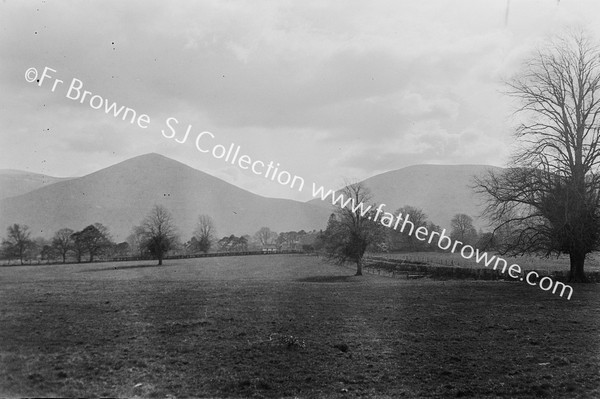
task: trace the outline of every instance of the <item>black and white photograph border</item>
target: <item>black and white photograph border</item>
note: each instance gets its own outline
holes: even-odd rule
[[[0,6],[0,272],[0,397],[239,398],[600,398],[600,256],[600,3],[591,0],[211,1],[1,1]]]

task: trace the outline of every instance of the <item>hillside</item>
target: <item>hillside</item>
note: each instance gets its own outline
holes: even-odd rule
[[[163,204],[170,210],[184,240],[190,239],[198,214],[208,214],[215,220],[218,236],[252,234],[265,225],[276,231],[322,229],[326,224],[328,211],[322,207],[291,200],[266,198],[246,191],[205,173],[173,160],[157,154],[147,154],[123,162],[82,177],[56,183],[19,196],[5,199],[0,202],[0,228],[5,229],[9,224],[18,223],[30,226],[34,236],[49,237],[60,228],[67,227],[78,230],[93,222],[99,222],[107,226],[116,241],[123,241],[130,234],[132,227],[138,224],[155,204]]]
[[[40,174],[23,171],[7,169],[0,169],[0,200],[10,197],[21,195],[39,188],[53,184],[60,181],[69,180],[69,178],[58,178]]]
[[[446,229],[450,229],[450,221],[455,214],[464,213],[473,217],[476,227],[486,229],[487,222],[479,217],[482,210],[481,198],[477,197],[470,187],[473,183],[473,176],[485,174],[489,170],[500,170],[500,168],[482,165],[416,165],[380,174],[364,180],[365,185],[372,191],[374,202],[386,204],[386,211],[391,212],[403,206],[408,205],[423,209],[431,221]],[[322,206],[328,206],[324,201],[317,199],[308,202]]]

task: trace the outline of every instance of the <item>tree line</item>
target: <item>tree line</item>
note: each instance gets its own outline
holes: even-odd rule
[[[361,209],[350,209],[352,207],[336,208],[329,218],[326,229],[320,234],[317,246],[319,251],[331,261],[339,264],[350,263],[355,263],[357,267],[356,275],[362,275],[362,262],[365,252],[403,252],[426,251],[439,251],[438,246],[418,239],[416,234],[386,227],[376,220],[377,204],[371,204],[370,210],[364,214]],[[449,236],[454,241],[459,241],[464,245],[469,245],[475,248],[486,249],[493,249],[495,242],[490,239],[491,233],[478,232],[473,224],[473,218],[467,214],[459,213],[452,218]],[[395,215],[403,215],[402,218],[408,218],[414,226],[414,230],[424,227],[430,232],[442,232],[444,229],[430,221],[422,209],[412,206],[405,206],[396,210]],[[352,198],[355,203],[369,204],[372,199],[369,189],[362,183],[349,184],[341,191],[345,198]]]
[[[139,225],[133,227],[131,233],[125,241],[118,243],[114,241],[107,227],[100,223],[91,224],[79,231],[68,228],[63,228],[55,232],[51,239],[33,238],[30,228],[26,225],[14,224],[8,227],[0,248],[0,255],[3,259],[16,260],[23,264],[27,261],[50,262],[92,262],[100,258],[106,259],[128,257],[145,258],[152,257],[162,264],[166,255],[187,255],[214,252],[243,252],[267,249],[280,250],[312,251],[319,232],[292,231],[277,233],[264,226],[254,234],[241,236],[231,235],[218,238],[215,223],[209,215],[199,215],[192,237],[188,241],[182,242],[171,213],[167,208],[161,205],[155,205],[149,212]]]

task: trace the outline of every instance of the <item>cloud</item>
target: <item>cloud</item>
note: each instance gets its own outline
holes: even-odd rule
[[[0,100],[0,141],[6,150],[0,160],[0,167],[42,170],[39,161],[44,158],[43,172],[60,175],[84,174],[145,152],[159,152],[263,194],[294,197],[299,194],[256,182],[256,177],[200,155],[192,145],[180,145],[166,140],[160,132],[167,117],[176,116],[183,125],[214,132],[219,141],[240,143],[252,157],[281,162],[298,175],[327,184],[339,182],[340,177],[362,177],[416,163],[504,163],[510,151],[511,105],[501,92],[503,78],[517,71],[523,56],[550,33],[567,24],[582,24],[598,34],[599,27],[593,23],[600,5],[591,1],[511,2],[507,21],[505,1],[387,1],[372,3],[361,1],[304,2],[284,1],[228,2],[216,1],[146,2],[0,2],[1,51],[0,78],[4,94]],[[23,74],[28,67],[57,69],[57,77],[67,82],[74,78],[82,80],[87,90],[151,116],[152,122],[149,129],[142,129],[65,98],[64,94],[25,82]]]

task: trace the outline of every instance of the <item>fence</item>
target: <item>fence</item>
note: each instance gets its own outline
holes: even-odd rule
[[[451,265],[443,266],[433,265],[426,261],[425,257],[397,259],[373,256],[366,256],[363,270],[368,273],[382,275],[397,278],[415,278],[428,277],[436,279],[465,279],[488,280],[519,280],[511,277],[506,273],[502,273],[501,270],[495,270],[487,268],[457,267]],[[541,277],[548,276],[557,281],[567,282],[569,271],[533,270]],[[592,282],[600,282],[600,272],[588,272],[585,276]]]

